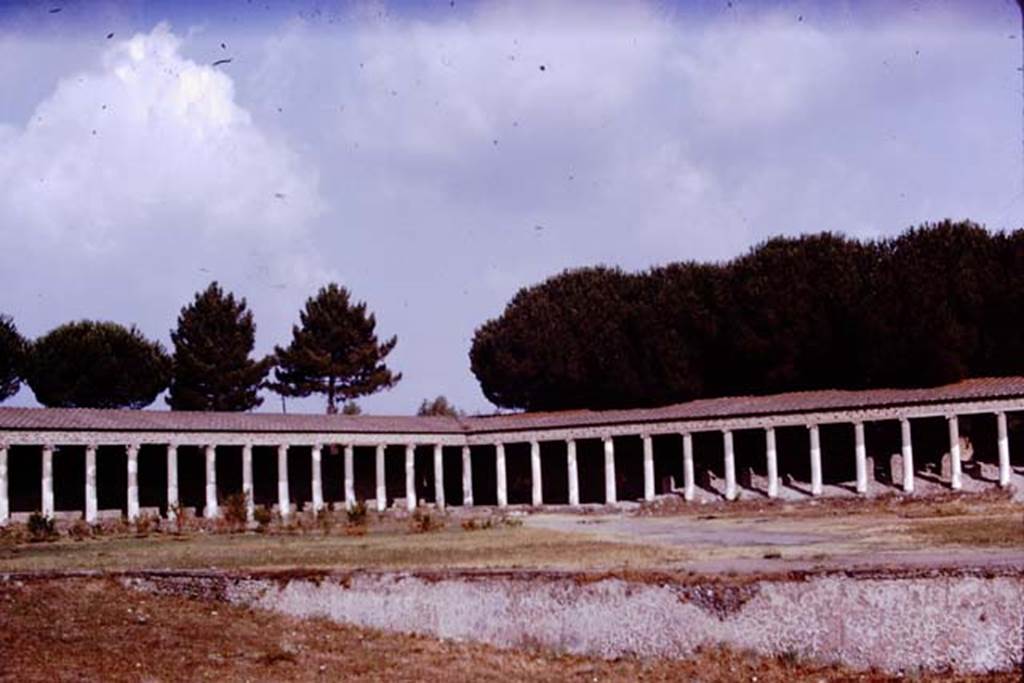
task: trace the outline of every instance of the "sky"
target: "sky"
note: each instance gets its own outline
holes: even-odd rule
[[[304,301],[327,282],[339,282],[375,311],[380,337],[399,336],[387,364],[404,375],[396,388],[359,400],[365,412],[409,414],[426,398],[442,394],[470,413],[492,411],[468,366],[473,330],[500,313],[517,290],[570,268],[604,264],[635,270],[683,260],[720,261],[739,255],[768,237],[830,230],[865,238],[891,235],[926,221],[970,218],[998,231],[1024,225],[1020,13],[1010,0],[890,2],[730,2],[481,0],[376,2],[0,2],[0,312],[12,315],[21,333],[33,338],[66,321],[87,318],[132,324],[166,345],[180,309],[213,279],[248,302],[257,322],[257,352],[286,344]],[[322,398],[288,401],[288,412],[324,410]],[[25,387],[9,404],[35,405]],[[280,411],[280,399],[269,394],[262,410]],[[601,335],[600,321],[579,335]]]

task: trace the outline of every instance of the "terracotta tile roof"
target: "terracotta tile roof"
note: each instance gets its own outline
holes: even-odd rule
[[[443,417],[387,416],[345,416],[341,415],[171,411],[167,410],[130,410],[39,408],[0,408],[0,429],[15,430],[107,431],[244,432],[310,432],[377,433],[460,433],[464,430],[456,419]]]
[[[857,391],[828,390],[699,400],[657,408],[597,411],[583,410],[467,417],[359,416],[300,414],[188,412],[184,411],[17,408],[0,408],[0,430],[78,431],[267,432],[307,432],[449,434],[511,431],[613,424],[742,417],[961,402],[975,400],[1024,397],[1024,377],[973,379],[941,387],[914,389],[880,389]]]
[[[769,395],[711,398],[654,408],[596,411],[584,410],[543,413],[526,413],[469,418],[470,428],[473,432],[507,431],[639,422],[678,421],[805,413],[961,402],[975,400],[1024,397],[1024,376],[971,379],[941,387],[908,389],[828,390],[796,392]]]

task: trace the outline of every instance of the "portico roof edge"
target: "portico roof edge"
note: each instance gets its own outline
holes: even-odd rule
[[[247,413],[214,413],[86,409],[0,408],[0,431],[8,433],[51,431],[109,433],[149,433],[160,432],[221,434],[260,433],[382,435],[438,436],[446,439],[483,437],[489,435],[574,430],[619,430],[625,426],[740,424],[771,419],[822,416],[822,423],[856,418],[859,414],[882,420],[903,410],[920,414],[922,408],[948,406],[983,410],[1009,402],[1024,401],[1024,377],[975,378],[935,388],[846,391],[830,390],[706,399],[653,408],[581,410],[464,417],[426,416],[333,416],[309,414]]]

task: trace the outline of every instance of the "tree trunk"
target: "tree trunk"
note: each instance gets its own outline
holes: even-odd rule
[[[336,403],[335,377],[331,377],[329,380],[327,403],[327,414],[332,415],[337,414],[338,411]]]

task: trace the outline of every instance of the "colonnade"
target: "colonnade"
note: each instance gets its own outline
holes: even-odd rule
[[[323,443],[317,442],[309,444],[277,443],[277,508],[284,519],[292,513],[287,466],[290,447],[312,447],[311,506],[314,513],[324,509],[322,462]],[[410,511],[417,508],[415,454],[416,446],[432,447],[434,502],[440,508],[446,507],[444,479],[445,459],[442,444],[421,440],[404,444],[405,506]],[[493,439],[497,507],[509,506],[506,444],[521,442],[513,433]],[[139,518],[138,456],[142,442],[130,441],[126,444],[127,466],[126,514],[130,521]],[[200,445],[205,465],[205,517],[220,516],[217,488],[216,445],[208,443]],[[97,445],[89,442],[85,450],[85,522],[94,523],[98,518],[96,469]],[[902,416],[899,420],[902,464],[901,490],[914,493],[915,467],[910,419]],[[53,444],[43,443],[41,450],[41,513],[47,517],[54,516]],[[867,494],[869,478],[864,420],[853,422],[856,493]],[[808,422],[810,473],[810,496],[823,494],[822,449],[818,422]],[[778,497],[780,484],[775,426],[762,427],[765,437],[766,497]],[[724,498],[735,500],[739,494],[736,472],[736,456],[732,429],[722,429],[724,485]],[[600,435],[603,445],[604,503],[615,504],[618,499],[614,435]],[[655,496],[655,477],[653,436],[667,433],[653,430],[639,432],[642,443],[643,500],[651,501]],[[962,489],[962,457],[957,414],[947,414],[951,489]],[[172,442],[166,446],[166,504],[168,513],[179,505],[178,457],[183,443]],[[528,441],[531,479],[530,501],[533,506],[544,505],[540,434]],[[684,499],[694,500],[695,491],[693,431],[681,431],[681,451]],[[1005,411],[996,413],[999,486],[1010,484],[1010,454]],[[565,439],[569,506],[580,505],[580,472],[577,454],[577,438]],[[248,519],[254,517],[253,443],[242,445],[242,486]],[[0,442],[0,524],[9,521],[8,454],[12,433],[0,434],[9,441]],[[386,509],[385,443],[375,444],[375,504],[378,512]],[[355,503],[354,444],[343,445],[343,489],[346,508]],[[461,445],[463,506],[474,506],[472,460],[469,444]]]

